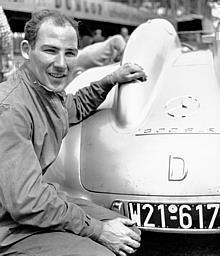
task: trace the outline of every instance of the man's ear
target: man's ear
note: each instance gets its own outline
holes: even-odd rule
[[[26,40],[22,40],[20,47],[21,49],[21,53],[24,58],[24,59],[29,60],[29,56],[31,48],[31,47],[28,41]]]

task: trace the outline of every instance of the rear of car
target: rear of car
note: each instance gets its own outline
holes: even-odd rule
[[[84,198],[117,211],[136,221],[138,226],[142,229],[162,232],[203,233],[214,233],[219,232],[220,222],[220,212],[219,208],[220,190],[220,91],[218,74],[216,68],[218,56],[210,50],[202,50],[186,52],[182,52],[178,37],[172,25],[166,20],[156,19],[141,25],[132,33],[125,50],[122,62],[136,62],[144,68],[149,80],[145,82],[135,81],[129,84],[120,85],[114,88],[107,100],[113,104],[103,104],[95,114],[70,130],[62,146],[59,158],[53,170],[47,177],[51,181],[56,181],[72,196]],[[73,92],[75,84],[79,85],[86,75],[91,74],[90,79],[97,80],[96,72],[84,73],[73,81],[68,90]]]

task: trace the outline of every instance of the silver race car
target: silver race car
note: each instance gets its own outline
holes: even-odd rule
[[[50,181],[59,183],[68,194],[89,200],[119,212],[134,220],[141,229],[163,232],[196,233],[220,232],[220,96],[220,31],[215,32],[213,47],[207,50],[183,51],[178,35],[171,23],[163,19],[154,19],[142,24],[135,29],[131,35],[124,52],[122,63],[135,62],[143,67],[148,77],[147,81],[142,82],[138,80],[128,84],[118,85],[112,89],[107,98],[99,108],[96,113],[81,123],[71,128],[63,143],[59,156],[52,171],[48,171],[46,178]],[[95,81],[117,68],[118,64],[89,69],[74,79],[67,89],[67,92],[75,92],[78,88],[88,85],[90,81]]]

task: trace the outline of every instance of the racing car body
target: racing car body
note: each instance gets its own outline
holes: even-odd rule
[[[220,224],[220,92],[219,52],[220,50],[219,31],[216,35],[213,49],[182,52],[178,36],[174,28],[168,21],[161,19],[153,19],[137,27],[131,35],[124,52],[122,63],[135,62],[143,67],[147,75],[147,81],[134,81],[130,83],[118,85],[114,87],[96,113],[81,123],[71,128],[63,142],[59,156],[51,171],[47,171],[46,180],[57,182],[69,193],[74,196],[83,198],[117,211],[135,220],[140,229],[165,232],[181,232],[190,233],[219,232]],[[113,71],[120,64],[115,64],[110,66],[94,68],[86,71],[74,79],[66,90],[73,93],[81,87],[89,85],[89,81],[96,80]]]

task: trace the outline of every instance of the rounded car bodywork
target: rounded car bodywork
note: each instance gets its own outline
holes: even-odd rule
[[[180,41],[174,28],[167,20],[159,19],[154,19],[142,24],[136,28],[130,37],[123,55],[122,63],[134,62],[143,67],[147,75],[147,82],[136,81],[115,86],[98,109],[96,113],[81,123],[71,128],[63,142],[58,159],[47,173],[45,178],[49,181],[59,183],[65,191],[73,196],[83,198],[117,211],[135,220],[140,229],[165,232],[204,233],[214,233],[219,232],[220,224],[220,112],[219,60],[220,43],[217,31],[213,49],[182,52]],[[73,93],[80,87],[89,85],[89,81],[94,81],[113,71],[120,64],[115,64],[108,66],[94,68],[86,71],[74,79],[66,90]]]

